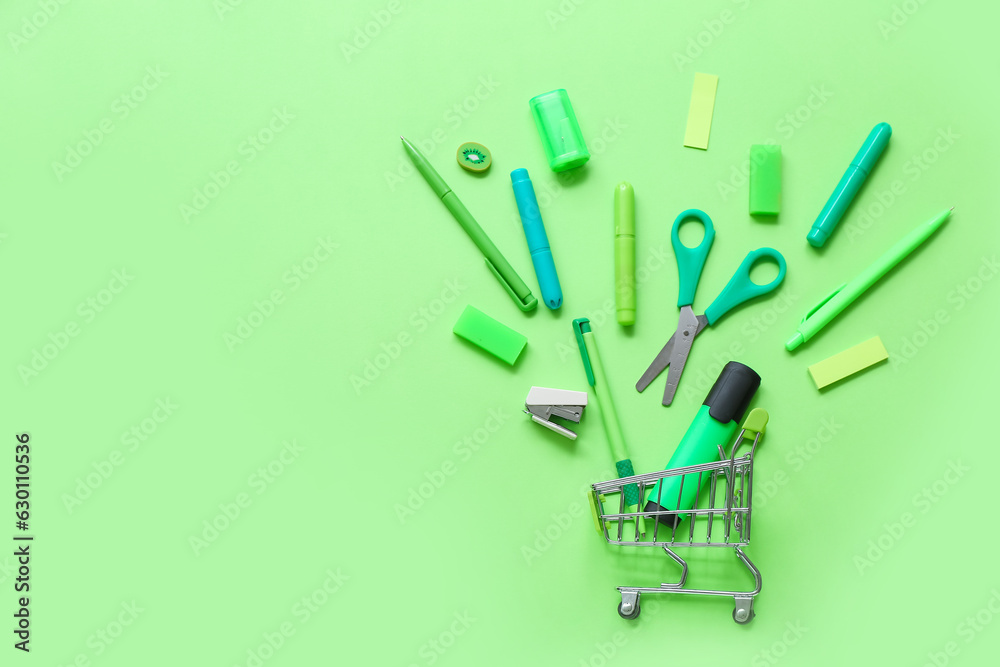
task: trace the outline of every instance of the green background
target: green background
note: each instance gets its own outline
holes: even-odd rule
[[[3,395],[5,510],[13,534],[13,434],[30,432],[32,449],[32,657],[4,645],[4,663],[124,665],[531,664],[599,665],[636,658],[740,664],[927,663],[986,664],[1000,637],[1000,579],[991,524],[996,480],[997,174],[995,4],[982,2],[701,3],[521,2],[40,2],[19,0],[0,7],[4,104],[0,262],[5,320]],[[671,580],[676,573],[663,553],[607,547],[583,512],[587,484],[615,475],[596,405],[587,408],[575,444],[533,424],[519,411],[530,385],[586,389],[570,322],[591,317],[637,471],[661,469],[724,361],[736,357],[763,375],[756,401],[772,418],[757,460],[753,557],[765,577],[753,624],[733,624],[730,599],[646,596],[637,622],[619,619],[617,586]],[[788,260],[782,293],[744,306],[707,332],[695,348],[672,408],[659,406],[662,378],[641,396],[631,386],[676,324],[676,278],[668,225],[689,206],[709,212],[718,232],[694,305],[703,310],[752,247],[775,246]],[[428,156],[538,296],[507,173],[527,167],[539,197],[565,296],[562,310],[521,314],[402,153],[399,134],[424,145]],[[805,311],[918,224],[955,204],[949,224],[811,343],[790,355],[782,346]],[[870,128],[883,119],[895,130],[890,146],[833,239],[818,253],[804,243],[809,226]],[[548,170],[527,106],[530,96],[566,87],[594,157],[579,171],[559,177]],[[640,283],[637,325],[624,331],[613,318],[612,189],[623,178],[636,188]],[[750,145],[772,139],[784,148],[783,209],[776,222],[750,219],[742,176]],[[455,338],[450,329],[468,302],[528,336],[529,346],[513,370]],[[806,367],[877,334],[891,361],[819,394]],[[681,147],[694,72],[721,77],[708,152]],[[693,584],[747,584],[731,551],[691,553]],[[469,139],[489,146],[496,162],[483,178],[460,171],[453,152]],[[9,624],[15,605],[13,557],[0,557],[0,607]]]

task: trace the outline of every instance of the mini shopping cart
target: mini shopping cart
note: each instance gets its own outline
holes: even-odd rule
[[[611,545],[661,547],[682,569],[680,580],[675,583],[663,583],[658,587],[617,587],[622,597],[617,611],[624,619],[634,619],[640,615],[640,594],[664,593],[732,596],[735,603],[733,618],[739,624],[749,623],[754,618],[753,601],[761,589],[761,574],[743,550],[750,542],[753,466],[755,450],[764,432],[768,417],[766,410],[754,409],[746,419],[727,456],[722,445],[718,445],[719,461],[622,478],[593,484],[589,497],[596,528]],[[716,590],[685,588],[689,565],[674,551],[674,547],[732,547],[738,558],[752,574],[755,585],[751,591]],[[642,506],[630,508],[625,505],[626,488],[636,484],[639,498],[661,505],[671,505],[670,499],[655,497],[650,491],[659,480],[683,475],[680,485],[697,484],[694,508],[678,513],[665,510],[644,511]],[[753,438],[749,451],[737,458],[737,450],[749,437]],[[667,524],[657,520],[662,515],[668,515]],[[678,508],[681,492],[674,506]]]

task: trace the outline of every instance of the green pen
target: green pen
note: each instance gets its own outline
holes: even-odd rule
[[[806,314],[798,326],[796,332],[785,344],[786,350],[791,351],[810,339],[897,264],[925,241],[948,220],[955,207],[951,208],[919,226],[894,245],[860,275],[850,282],[840,286]]]
[[[587,318],[580,318],[573,321],[574,333],[578,343],[588,382],[593,388],[619,478],[628,477],[635,474],[626,446],[619,421],[598,351],[595,338]],[[638,486],[631,483],[624,488],[624,503],[630,512],[636,512],[640,500]],[[644,521],[640,515],[639,520],[640,532],[645,533]]]
[[[488,266],[521,310],[526,311],[533,310],[537,305],[537,301],[526,285],[459,199],[415,146],[401,136],[404,147],[415,167],[483,254]]]

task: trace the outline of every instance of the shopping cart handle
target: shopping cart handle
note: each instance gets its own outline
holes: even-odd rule
[[[765,433],[766,427],[769,417],[767,411],[761,408],[754,408],[749,414],[742,425],[742,429],[748,432],[758,433],[762,435]]]

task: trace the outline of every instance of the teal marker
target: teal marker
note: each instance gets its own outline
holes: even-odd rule
[[[532,184],[526,169],[519,168],[512,171],[510,175],[516,203],[519,213],[544,303],[553,311],[561,306],[563,297],[552,254]]]
[[[731,441],[744,414],[760,384],[760,376],[749,367],[731,360],[721,372],[687,431],[677,446],[666,467],[670,469],[710,463],[719,460],[718,445],[725,446]],[[701,495],[700,488],[710,478],[707,474],[693,473],[666,477],[657,482],[647,497],[643,512],[668,512],[657,516],[658,522],[673,528],[685,518],[684,511],[694,508],[696,499]]]
[[[879,159],[888,144],[892,131],[891,127],[883,122],[875,126],[856,155],[812,226],[807,238],[809,244],[817,248],[823,246],[839,222],[848,207]]]

